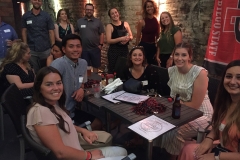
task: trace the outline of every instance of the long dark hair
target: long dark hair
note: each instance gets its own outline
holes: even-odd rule
[[[231,62],[230,62],[226,67],[220,82],[217,93],[214,105],[214,113],[212,119],[213,124],[213,128],[215,132],[215,136],[218,137],[219,135],[219,127],[222,121],[225,117],[228,110],[232,102],[231,96],[227,91],[224,86],[224,80],[227,70],[232,67],[236,66],[240,66],[240,60],[235,60]],[[228,134],[230,128],[234,123],[238,127],[238,131],[240,131],[240,117],[239,119],[240,113],[240,104],[239,101],[235,109],[229,116],[225,127],[222,133],[223,143],[224,146],[228,140],[228,143],[230,140]]]
[[[59,128],[63,130],[66,133],[70,133],[70,130],[67,131],[64,125],[64,123],[67,123],[69,125],[62,117],[61,115],[57,113],[53,105],[51,105],[45,101],[45,96],[44,98],[41,92],[40,93],[42,83],[45,76],[51,73],[57,73],[61,78],[62,80],[62,77],[58,70],[50,66],[46,67],[44,67],[38,71],[38,72],[35,79],[33,89],[34,93],[33,94],[33,103],[31,107],[32,107],[37,103],[38,103],[43,106],[49,108],[51,112],[55,115],[59,122]],[[58,104],[60,108],[68,114],[68,112],[65,107],[65,105],[66,95],[64,89],[63,92],[59,100],[58,99]]]

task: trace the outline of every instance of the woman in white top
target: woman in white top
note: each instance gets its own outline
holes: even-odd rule
[[[174,50],[173,54],[173,58],[175,66],[168,68],[169,77],[170,77],[168,84],[171,90],[171,97],[175,97],[176,95],[180,93],[181,103],[185,105],[199,110],[203,112],[203,116],[184,125],[179,127],[178,128],[167,133],[162,136],[162,144],[157,144],[166,149],[168,153],[172,154],[171,158],[175,160],[177,155],[179,155],[181,150],[184,145],[185,141],[189,140],[193,137],[197,136],[197,132],[198,128],[204,128],[208,125],[208,121],[211,121],[213,110],[212,106],[209,99],[207,90],[208,86],[208,82],[207,71],[203,68],[192,64],[191,62],[193,55],[192,49],[190,44],[182,42],[182,43],[177,44]]]
[[[77,159],[81,160],[86,159],[97,159],[106,157],[121,156],[126,156],[127,154],[126,150],[120,147],[104,147],[89,151],[84,151],[81,146],[78,140],[78,133],[82,135],[85,140],[90,144],[97,140],[98,138],[96,134],[78,126],[74,126],[70,117],[69,117],[65,108],[65,93],[63,89],[63,85],[61,75],[55,68],[51,67],[45,67],[40,70],[37,75],[34,84],[34,91],[33,100],[34,102],[27,115],[27,127],[33,139],[37,142],[45,146],[51,150],[55,154],[58,159],[69,159],[73,160]]]

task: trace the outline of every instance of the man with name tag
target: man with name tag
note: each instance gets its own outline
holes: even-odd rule
[[[81,18],[77,21],[77,30],[82,39],[83,44],[82,45],[83,49],[82,53],[81,58],[85,59],[88,63],[88,66],[92,66],[93,68],[93,72],[98,72],[98,69],[101,65],[101,50],[103,45],[104,37],[104,28],[102,23],[99,19],[94,17],[93,15],[94,11],[94,7],[92,3],[87,3],[85,6],[85,17]]]
[[[0,17],[0,64],[2,63],[2,59],[5,57],[7,50],[12,44],[14,40],[18,39],[18,37],[15,30],[14,30],[12,26],[2,21],[1,20],[1,15]]]
[[[31,0],[31,2],[33,6],[32,10],[25,13],[22,18],[22,37],[24,42],[28,44],[31,51],[31,57],[30,61],[33,66],[35,73],[42,67],[40,63],[41,60],[45,59],[49,56],[51,48],[51,46],[55,43],[54,30],[54,24],[49,14],[41,9],[42,4],[42,0]]]
[[[93,116],[77,108],[77,106],[82,100],[84,96],[84,83],[87,82],[87,63],[84,59],[78,58],[81,56],[82,50],[82,42],[81,38],[77,35],[73,34],[69,34],[64,37],[62,41],[62,49],[65,55],[62,57],[55,60],[51,63],[51,66],[55,68],[60,72],[62,76],[62,80],[64,85],[64,89],[66,94],[66,109],[70,112],[70,116],[75,122],[76,123],[80,124],[88,120],[92,122],[91,127],[92,125],[92,129],[98,130],[101,129],[101,122]]]

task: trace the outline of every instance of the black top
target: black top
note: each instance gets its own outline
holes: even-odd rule
[[[145,69],[142,75],[137,79],[133,77],[131,72],[131,68],[125,68],[123,72],[123,77],[119,77],[124,81],[125,81],[131,78],[132,78],[139,81],[147,81],[148,84],[143,86],[143,90],[147,91],[145,90],[149,89],[148,90],[154,89],[156,92],[158,89],[158,84],[159,76],[156,71],[155,71],[151,65],[148,65]]]
[[[65,29],[59,24],[58,23],[59,31],[59,36],[62,40],[67,34],[72,34],[72,33],[71,29],[70,24],[68,24],[66,29]]]
[[[0,79],[0,97],[4,92],[10,85],[10,84],[6,78],[6,75],[15,75],[19,76],[23,84],[24,83],[29,83],[34,82],[34,80],[35,76],[33,71],[32,70],[28,70],[28,74],[19,66],[15,63],[10,63],[6,65],[5,65],[4,69],[1,74]],[[23,97],[30,96],[34,95],[33,94],[33,88],[29,88],[25,89],[22,89],[20,90]]]
[[[111,37],[113,39],[115,39],[121,37],[126,36],[128,33],[124,25],[124,21],[121,21],[121,25],[117,26],[111,23],[110,23],[113,27],[113,31]],[[116,43],[116,44],[125,46],[129,44],[129,42],[123,45],[123,44],[120,43],[122,42],[120,42]],[[111,45],[113,45],[112,43]]]

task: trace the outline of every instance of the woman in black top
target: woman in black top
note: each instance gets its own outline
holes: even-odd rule
[[[55,35],[55,39],[56,41],[60,41],[61,43],[62,39],[66,36],[65,35],[74,33],[74,28],[72,24],[70,22],[68,18],[69,18],[68,11],[65,9],[60,9],[57,14],[57,24],[55,24],[55,30],[54,28]]]
[[[23,42],[14,42],[10,48],[9,49],[7,54],[0,67],[0,97],[6,89],[11,85],[9,84],[15,83],[21,92],[23,96],[23,97],[32,96],[33,94],[33,84],[35,76],[33,70],[28,62],[31,56],[29,46]]]
[[[152,90],[156,91],[157,89],[157,85],[154,83],[158,81],[159,77],[151,65],[148,65],[147,62],[145,55],[144,48],[141,46],[135,46],[130,52],[127,57],[127,68],[124,69],[123,73],[123,77],[119,77],[124,81],[125,81],[131,78],[136,79],[134,80],[142,81],[143,85],[143,90],[148,91]]]
[[[108,14],[112,21],[112,23],[108,24],[106,27],[106,39],[108,44],[110,45],[108,51],[107,56],[108,54],[108,73],[113,73],[114,71],[115,65],[119,56],[122,57],[127,57],[128,52],[129,54],[128,47],[128,42],[133,39],[132,33],[130,27],[128,23],[120,20],[120,16],[118,10],[115,8],[111,8],[108,12]]]

